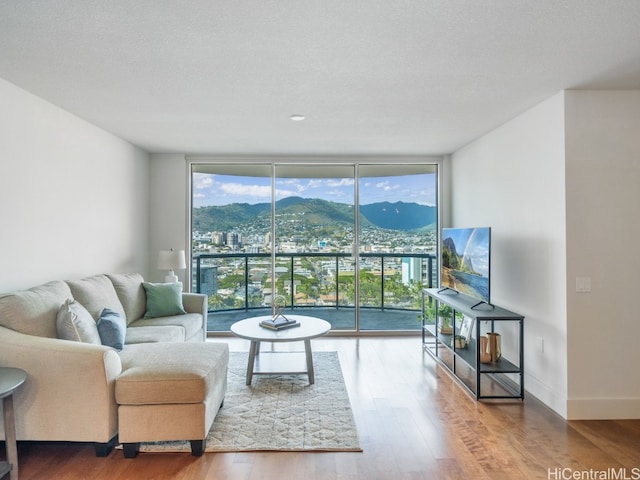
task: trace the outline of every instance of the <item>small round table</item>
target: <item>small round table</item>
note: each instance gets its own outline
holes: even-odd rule
[[[27,375],[25,371],[17,368],[0,367],[0,397],[3,401],[3,407],[7,462],[0,462],[0,478],[4,477],[8,472],[10,475],[10,480],[18,480],[18,462],[13,399],[13,394],[16,389],[25,382]]]
[[[246,379],[246,384],[250,386],[253,375],[278,374],[308,374],[309,383],[313,384],[315,380],[310,340],[328,333],[331,328],[330,322],[317,318],[299,315],[286,315],[287,319],[299,321],[299,326],[278,330],[272,330],[260,326],[261,321],[271,319],[271,316],[261,316],[249,318],[235,323],[230,327],[233,334],[239,337],[250,340],[250,347]],[[271,352],[259,355],[261,341],[276,342],[286,342],[303,341],[305,347],[304,358],[299,359],[299,352]]]

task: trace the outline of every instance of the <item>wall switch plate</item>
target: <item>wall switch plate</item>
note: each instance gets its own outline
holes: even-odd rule
[[[537,347],[537,351],[540,353],[544,353],[544,339],[541,337],[537,337],[536,340]]]
[[[579,293],[586,293],[591,292],[591,278],[589,277],[576,277],[576,292]]]

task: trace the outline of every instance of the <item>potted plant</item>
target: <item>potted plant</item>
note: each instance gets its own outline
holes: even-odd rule
[[[458,349],[462,349],[466,348],[467,343],[465,337],[460,335],[456,335],[455,338],[455,348]]]
[[[449,306],[444,304],[440,304],[437,310],[438,318],[438,333],[443,334],[453,334],[452,322],[453,314],[453,309]]]

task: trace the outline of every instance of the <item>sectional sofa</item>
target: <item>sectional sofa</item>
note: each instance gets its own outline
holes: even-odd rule
[[[0,295],[0,366],[20,367],[28,373],[27,381],[14,395],[17,440],[94,442],[98,456],[107,455],[116,442],[119,428],[119,406],[128,408],[129,415],[134,412],[132,423],[126,425],[132,442],[171,439],[185,429],[184,425],[167,426],[159,429],[136,423],[144,412],[157,412],[160,404],[176,400],[162,400],[165,391],[173,389],[174,373],[189,375],[186,385],[197,390],[198,394],[182,395],[182,401],[197,405],[162,405],[165,415],[177,418],[199,409],[203,420],[188,432],[202,442],[220,406],[226,389],[227,345],[206,342],[207,297],[201,294],[183,293],[175,285],[146,283],[140,274],[96,275],[73,281],[53,281],[27,290]],[[151,421],[170,424],[171,418],[151,417]],[[155,391],[149,389],[150,381],[161,380]],[[201,364],[192,368],[184,364],[199,359]],[[122,400],[119,405],[117,394],[119,378]],[[206,372],[202,372],[203,365],[211,365]]]

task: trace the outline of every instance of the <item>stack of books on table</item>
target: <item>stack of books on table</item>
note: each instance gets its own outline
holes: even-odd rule
[[[300,326],[299,322],[295,320],[291,320],[281,315],[274,318],[263,320],[260,322],[260,326],[273,330],[280,330],[288,328]]]

